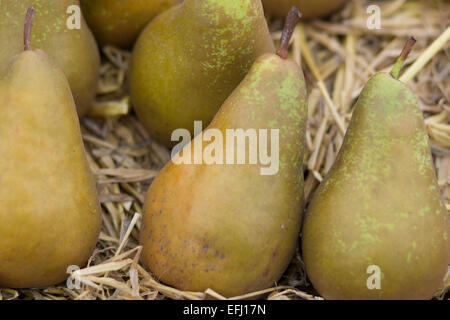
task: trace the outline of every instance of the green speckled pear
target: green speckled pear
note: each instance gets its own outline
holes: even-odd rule
[[[100,58],[96,42],[82,15],[78,14],[81,24],[81,29],[71,29],[67,28],[67,21],[71,16],[75,17],[74,13],[68,14],[67,10],[69,6],[79,6],[79,0],[0,0],[0,74],[5,73],[12,58],[23,51],[23,19],[29,7],[34,7],[36,11],[36,18],[34,24],[31,44],[33,49],[41,49],[57,62],[58,66],[62,69],[69,82],[75,100],[79,116],[84,115],[91,106],[95,96],[99,72]]]
[[[210,288],[227,297],[235,296],[264,289],[275,284],[289,264],[297,248],[303,205],[303,160],[307,116],[306,91],[302,70],[295,62],[286,59],[282,49],[279,56],[274,54],[265,54],[255,62],[249,73],[223,105],[204,134],[214,128],[217,136],[223,136],[223,149],[215,149],[214,153],[230,156],[232,149],[235,156],[240,148],[227,148],[226,144],[232,139],[227,137],[226,130],[241,129],[245,131],[253,129],[268,129],[268,155],[279,154],[279,166],[268,175],[262,175],[261,169],[269,166],[258,160],[255,164],[205,164],[176,164],[172,161],[161,171],[152,184],[147,194],[140,240],[143,245],[143,261],[157,278],[168,284],[187,291],[203,291]],[[192,147],[202,142],[199,134],[195,139],[185,146],[180,155],[188,154],[191,159],[197,155]],[[202,153],[211,152],[211,144],[203,141]],[[279,129],[279,143],[271,136]],[[293,27],[298,19],[298,10],[297,19],[286,25]],[[249,155],[248,143],[244,153]],[[285,37],[285,47],[289,41],[289,37]]]
[[[410,40],[392,74],[376,74],[366,85],[359,98],[342,147],[333,167],[314,195],[306,214],[303,230],[302,250],[307,273],[315,288],[327,299],[430,299],[435,291],[442,285],[450,259],[450,225],[447,210],[441,200],[433,166],[428,137],[422,114],[415,96],[407,86],[396,79],[401,65],[414,41]]]
[[[245,76],[256,59],[264,53],[271,53],[275,51],[264,16],[260,0],[185,0],[183,4],[174,7],[155,18],[140,35],[134,49],[130,77],[131,98],[135,109],[141,121],[156,140],[168,146],[174,146],[170,136],[175,129],[185,128],[193,132],[194,120],[203,121],[204,126],[208,125],[222,104]]]

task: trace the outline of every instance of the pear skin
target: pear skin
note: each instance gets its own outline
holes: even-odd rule
[[[0,75],[5,73],[12,58],[23,51],[23,19],[29,7],[34,6],[36,14],[31,41],[32,49],[40,49],[44,51],[57,62],[58,66],[62,69],[69,82],[80,116],[84,115],[93,103],[96,91],[99,73],[100,58],[96,42],[82,15],[80,16],[81,28],[70,30],[66,25],[71,16],[67,11],[68,7],[74,5],[79,6],[79,0],[60,0],[56,1],[42,0],[1,0],[0,5]]]
[[[302,250],[307,273],[315,288],[327,299],[429,299],[442,284],[450,259],[450,225],[447,211],[441,200],[433,166],[428,137],[422,113],[414,95],[408,87],[388,74],[381,73],[374,76],[366,85],[359,98],[341,149],[334,165],[316,192],[307,211],[303,228]],[[376,266],[380,272],[379,289],[367,285],[375,269],[367,269],[371,266]]]
[[[140,35],[134,49],[130,74],[130,89],[132,103],[142,123],[156,140],[170,148],[176,143],[171,140],[172,131],[179,128],[186,128],[192,132],[195,119],[208,125],[222,104],[243,79],[256,59],[264,53],[271,53],[275,51],[264,16],[260,0],[186,0],[181,4],[172,8],[155,18]]]
[[[125,1],[121,0],[80,0],[83,13],[89,26],[93,32],[100,46],[110,45],[126,49],[131,47],[141,32],[151,20],[161,13],[173,6],[180,3],[180,0],[129,0]]]
[[[73,265],[81,267],[85,264],[96,244],[100,230],[101,216],[94,180],[87,163],[75,106],[67,79],[56,63],[40,50],[28,50],[15,57],[6,74],[0,76],[0,154],[0,221],[0,287],[27,288],[43,287],[59,283],[68,277],[67,267]]]
[[[266,12],[276,17],[284,17],[289,11],[292,6],[299,8],[302,14],[302,18],[306,19],[310,19],[324,17],[336,11],[343,6],[346,0],[262,0],[263,5]]]

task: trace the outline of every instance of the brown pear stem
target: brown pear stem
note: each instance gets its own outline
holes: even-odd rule
[[[390,74],[393,78],[398,79],[399,77],[400,72],[403,66],[403,65],[416,42],[416,41],[412,36],[406,43],[392,70]]]
[[[24,31],[24,49],[25,51],[30,50],[30,45],[31,31],[34,20],[35,13],[35,9],[33,7],[29,7],[27,11],[25,20]]]
[[[288,55],[288,51],[289,45],[291,38],[296,26],[300,20],[301,16],[301,14],[299,10],[294,6],[292,6],[292,7],[286,18],[285,25],[282,33],[281,42],[280,48],[277,53],[282,59],[287,59]]]

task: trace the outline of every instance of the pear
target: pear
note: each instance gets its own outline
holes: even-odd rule
[[[143,261],[158,279],[181,290],[194,291],[203,291],[210,288],[227,297],[239,295],[267,288],[279,279],[291,260],[297,247],[303,203],[303,160],[307,114],[305,81],[301,69],[295,62],[286,59],[286,48],[295,25],[298,20],[298,11],[293,11],[286,25],[283,47],[279,52],[280,56],[273,54],[266,54],[257,59],[247,76],[225,102],[207,129],[184,147],[165,167],[154,180],[147,194],[140,240],[143,245]],[[279,157],[279,170],[263,173],[266,168],[261,159],[252,164],[250,160],[238,164],[228,160],[222,164],[219,156],[211,163],[207,158],[210,150],[213,158],[219,154],[231,159],[244,150],[248,159],[256,144],[264,152]],[[228,135],[230,130],[240,130],[247,133],[252,130],[265,130],[270,139],[270,145],[266,151],[259,132],[259,144],[250,137],[247,145],[228,145],[234,138]],[[202,145],[202,136],[215,135],[214,143],[223,139],[223,148],[211,142]],[[203,164],[194,164],[203,155]],[[177,162],[182,158],[191,160],[183,163]],[[274,138],[273,132],[278,132],[279,139]],[[200,145],[201,155],[196,148]]]
[[[0,287],[26,288],[43,287],[59,283],[68,277],[67,268],[72,265],[81,267],[86,262],[95,246],[99,233],[101,220],[99,203],[93,177],[88,166],[80,131],[75,105],[67,79],[56,63],[41,50],[30,50],[27,39],[26,50],[14,57],[7,72],[0,76],[0,183]],[[27,17],[26,30],[30,30],[33,10],[29,9]]]
[[[274,53],[275,49],[268,30],[260,0],[187,0],[163,13],[153,20],[141,34],[134,48],[130,76],[130,87],[132,103],[142,123],[156,140],[165,145],[171,147],[176,143],[170,140],[173,130],[180,128],[188,128],[193,134],[193,126],[195,119],[208,124],[226,99],[243,79],[256,59],[264,53]]]
[[[302,18],[309,19],[323,17],[328,15],[332,13],[341,7],[342,7],[346,0],[279,0],[262,0],[263,5],[266,12],[276,17],[284,17],[289,10],[293,6],[300,8],[302,14]]]
[[[429,299],[442,284],[450,259],[450,226],[447,210],[441,200],[433,166],[428,137],[423,117],[416,98],[409,88],[397,79],[404,60],[415,41],[410,39],[391,74],[379,73],[369,80],[356,103],[352,119],[336,162],[314,195],[306,214],[303,229],[302,251],[307,273],[314,286],[323,297],[330,299]]]
[[[101,46],[110,45],[126,49],[132,46],[140,33],[153,18],[173,6],[181,2],[180,0],[153,0],[149,1],[143,0],[80,0],[81,7],[87,22]]]
[[[1,0],[0,5],[0,75],[5,73],[12,58],[23,51],[22,41],[23,37],[23,16],[27,13],[27,8],[33,6],[36,11],[35,25],[33,31],[31,44],[34,49],[41,49],[57,62],[58,66],[62,69],[70,84],[80,116],[85,114],[91,106],[95,96],[99,72],[100,58],[96,42],[81,13],[78,0],[60,0],[56,1],[42,0]],[[76,28],[76,22],[80,22],[80,29]],[[75,29],[69,29],[68,25],[72,27],[72,22]]]

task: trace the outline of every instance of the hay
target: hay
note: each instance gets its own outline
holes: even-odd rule
[[[126,76],[131,53],[105,46],[97,101],[87,118],[82,120],[82,130],[89,162],[97,180],[103,211],[103,226],[98,244],[86,268],[75,272],[73,276],[81,282],[81,289],[70,289],[64,284],[40,290],[22,290],[0,289],[0,299],[143,299],[147,300],[174,299],[225,299],[211,290],[200,292],[184,292],[162,284],[140,265],[139,260],[142,248],[138,244],[138,232],[145,193],[153,178],[169,159],[169,151],[154,142],[132,113],[126,86]],[[443,1],[413,1],[397,0],[382,2],[383,30],[367,30],[366,25],[366,1],[350,1],[344,10],[326,21],[303,22],[295,31],[290,56],[303,65],[308,83],[309,101],[309,118],[307,141],[305,194],[308,199],[332,165],[343,140],[343,135],[351,117],[352,107],[366,81],[376,72],[390,70],[407,37],[412,35],[419,41],[405,64],[410,65],[443,33],[450,20],[450,4]],[[432,146],[438,182],[448,209],[450,209],[450,91],[449,42],[440,50],[429,49],[431,61],[427,64],[419,63],[415,69],[404,74],[411,88],[419,98]],[[263,294],[266,299],[284,300],[299,299],[321,299],[307,281],[302,262],[298,253],[276,287],[238,297],[233,299],[255,298]],[[270,25],[275,40],[280,39],[281,21],[272,21]],[[442,300],[450,288],[450,278],[435,296]]]

